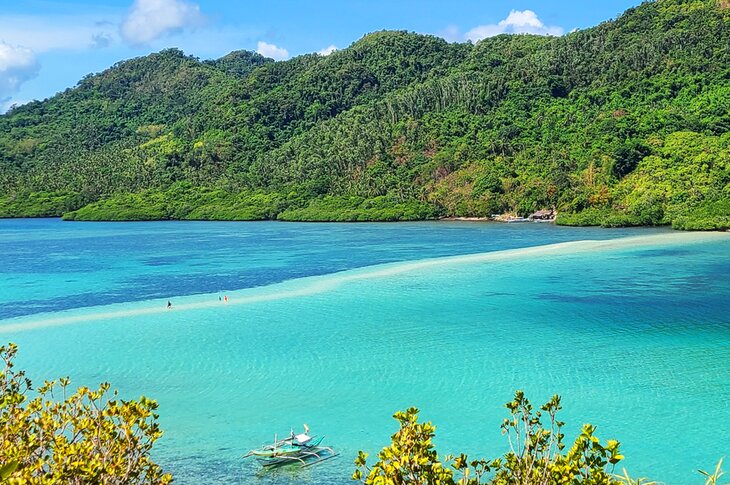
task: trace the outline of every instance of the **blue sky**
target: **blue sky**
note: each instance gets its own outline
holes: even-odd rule
[[[272,0],[254,2],[243,0],[114,0],[103,2],[87,0],[25,0],[17,2],[0,2],[0,113],[12,104],[45,98],[74,85],[86,74],[100,71],[121,60],[143,55],[169,47],[179,47],[187,53],[204,59],[220,57],[233,50],[242,49],[252,50],[277,59],[284,59],[306,53],[319,52],[325,55],[335,48],[345,48],[368,32],[386,29],[406,30],[437,35],[452,41],[474,41],[503,32],[560,35],[577,28],[586,28],[615,17],[640,0],[606,0],[599,2],[580,0],[451,0],[320,0],[316,1]]]

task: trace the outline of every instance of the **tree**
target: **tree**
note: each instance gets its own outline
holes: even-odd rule
[[[604,446],[594,434],[596,428],[589,424],[584,425],[581,432],[567,452],[563,452],[564,448],[562,428],[564,424],[555,418],[561,408],[560,397],[556,395],[536,411],[522,391],[516,391],[515,399],[505,404],[511,415],[503,421],[502,429],[510,443],[510,451],[502,457],[492,460],[481,459],[470,460],[464,453],[455,458],[448,455],[441,463],[432,442],[436,428],[430,423],[418,423],[418,409],[412,408],[394,415],[401,427],[392,437],[392,443],[378,454],[379,461],[370,468],[367,464],[367,454],[360,451],[355,463],[357,467],[352,477],[368,485],[375,484],[470,485],[490,484],[495,485],[618,485],[625,482],[612,474],[612,467],[624,458],[619,451],[619,442],[611,439]]]
[[[510,418],[506,418],[502,425],[503,434],[508,435],[511,451],[504,456],[504,461],[497,460],[492,467],[497,470],[493,483],[500,485],[566,485],[576,483],[596,485],[609,485],[619,483],[608,470],[625,457],[619,451],[619,441],[609,439],[604,447],[594,434],[596,427],[590,424],[583,425],[581,432],[567,452],[563,453],[564,447],[562,430],[564,423],[557,420],[556,415],[561,408],[559,395],[555,395],[538,410],[534,410],[532,405],[522,391],[516,391],[514,400],[505,404],[510,412]],[[547,417],[548,422],[544,424],[543,417]]]
[[[418,423],[418,409],[413,407],[403,412],[396,412],[394,417],[400,424],[400,429],[391,437],[392,443],[378,454],[379,461],[371,468],[366,465],[367,454],[360,451],[355,462],[359,468],[353,473],[353,479],[360,480],[367,484],[381,484],[446,485],[453,484],[453,471],[447,468],[440,462],[432,441],[435,434],[435,427],[430,422]]]
[[[142,397],[137,401],[125,401],[118,398],[117,391],[109,392],[110,384],[102,383],[97,391],[82,386],[69,395],[70,378],[62,378],[57,381],[47,381],[39,388],[35,397],[29,397],[32,384],[23,371],[16,371],[13,366],[18,347],[13,343],[0,347],[0,364],[4,364],[4,369],[0,369],[0,464],[5,464],[0,471],[9,483],[26,484],[64,483],[73,484],[92,483],[115,484],[166,484],[172,482],[172,476],[166,473],[149,457],[152,446],[162,433],[156,421],[158,416],[155,412],[158,406],[155,401]]]

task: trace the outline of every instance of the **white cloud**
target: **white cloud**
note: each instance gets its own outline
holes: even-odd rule
[[[273,44],[270,44],[263,41],[259,41],[257,45],[257,52],[265,57],[269,57],[278,60],[284,60],[288,58],[289,54],[287,50],[279,47]]]
[[[544,24],[539,19],[534,11],[528,10],[522,11],[512,10],[506,19],[500,22],[501,25],[513,26],[517,28],[538,29],[544,28]]]
[[[336,46],[335,45],[331,45],[319,51],[316,53],[322,56],[327,56],[338,50]]]
[[[120,31],[124,40],[134,45],[145,44],[154,40],[168,33],[178,31],[188,27],[194,27],[203,24],[205,19],[198,5],[179,0],[135,0],[130,12],[121,25]]]
[[[88,14],[73,16],[67,15],[47,16],[11,15],[5,16],[0,14],[0,40],[15,45],[22,45],[37,53],[43,53],[53,50],[72,49],[70,50],[85,49],[91,46],[98,45],[98,37],[108,38],[112,44],[118,36],[115,32],[115,26],[109,23],[99,23],[97,15]],[[104,15],[105,11],[98,14]]]
[[[557,36],[563,35],[564,31],[563,27],[553,26],[547,26],[542,22],[534,11],[528,10],[520,11],[512,10],[507,18],[495,24],[480,25],[470,30],[464,34],[464,38],[473,42],[477,42],[486,38],[505,33],[522,34],[531,34]]]
[[[17,92],[22,83],[36,76],[40,70],[40,66],[33,51],[25,47],[14,46],[0,41],[0,103],[8,103],[10,95]]]

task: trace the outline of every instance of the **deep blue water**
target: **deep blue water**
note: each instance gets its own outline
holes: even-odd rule
[[[675,233],[661,229],[586,229],[537,224],[434,223],[386,224],[195,223],[65,223],[55,220],[0,220],[0,338],[20,344],[19,364],[36,380],[69,374],[78,385],[109,381],[128,398],[144,394],[159,400],[164,436],[155,450],[157,459],[183,483],[348,483],[357,449],[376,454],[395,429],[392,412],[415,405],[438,426],[436,443],[441,454],[463,451],[492,458],[508,449],[499,431],[506,401],[520,388],[537,403],[558,392],[563,398],[566,439],[572,440],[584,422],[597,424],[599,437],[620,439],[630,474],[679,485],[703,482],[695,469],[708,469],[730,451],[730,234]],[[261,473],[255,464],[240,460],[244,451],[306,422],[342,455],[312,469]]]
[[[175,296],[220,292],[265,285],[307,276],[322,275],[375,264],[515,248],[569,241],[575,238],[602,239],[654,232],[646,229],[603,230],[562,228],[544,224],[487,224],[459,222],[384,224],[307,224],[264,222],[247,223],[221,222],[65,223],[57,219],[0,220],[0,239],[3,251],[0,272],[6,283],[0,294],[0,319],[51,311]]]

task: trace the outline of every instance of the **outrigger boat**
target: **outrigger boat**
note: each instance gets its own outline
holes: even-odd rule
[[[277,439],[276,434],[273,444],[266,444],[256,449],[251,450],[242,457],[246,458],[252,456],[264,467],[270,467],[291,464],[307,467],[337,456],[336,452],[331,447],[321,446],[324,437],[310,436],[308,427],[305,423],[303,433],[296,434],[292,431],[289,437],[282,439]]]

